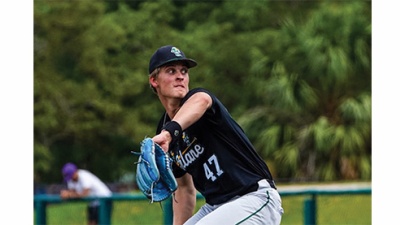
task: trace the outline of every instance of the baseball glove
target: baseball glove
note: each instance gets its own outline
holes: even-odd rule
[[[164,152],[162,148],[150,138],[145,138],[141,143],[141,149],[140,153],[132,152],[133,153],[140,156],[137,163],[136,180],[137,184],[139,188],[145,196],[153,202],[160,202],[168,198],[176,191],[177,187],[177,183],[174,176],[172,172],[172,161],[168,154]]]

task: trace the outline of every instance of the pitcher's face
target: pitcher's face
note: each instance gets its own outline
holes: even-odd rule
[[[189,89],[189,77],[188,68],[181,62],[173,62],[175,63],[168,64],[160,68],[159,74],[151,81],[153,86],[157,89],[157,93],[162,96],[170,98],[177,98],[181,99],[188,93]]]

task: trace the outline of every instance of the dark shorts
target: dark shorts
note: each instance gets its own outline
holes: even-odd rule
[[[99,221],[99,216],[100,206],[97,204],[89,204],[87,208],[87,213],[89,222],[90,221],[96,221],[97,225]],[[112,202],[110,201],[108,201],[104,204],[107,204],[107,212],[105,213],[109,214],[105,217],[111,219],[112,207]]]
[[[98,220],[99,206],[90,206],[90,204],[87,208],[88,216],[88,220],[92,221],[96,221],[98,224]]]

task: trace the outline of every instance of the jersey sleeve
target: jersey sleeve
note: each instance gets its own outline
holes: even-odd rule
[[[212,100],[212,104],[210,108],[206,111],[206,115],[208,113],[215,113],[215,109],[214,108],[216,100],[216,97],[211,92],[206,89],[202,88],[195,88],[191,90],[190,90],[187,95],[183,98],[180,105],[182,106],[188,99],[196,93],[201,92],[207,93],[211,98]]]

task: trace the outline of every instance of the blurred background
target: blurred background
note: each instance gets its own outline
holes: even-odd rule
[[[81,168],[89,170],[101,179],[116,193],[137,193],[135,174],[137,157],[130,151],[138,151],[140,142],[145,136],[153,136],[163,109],[157,97],[151,90],[148,83],[148,64],[151,56],[158,47],[170,44],[180,48],[188,57],[197,60],[198,66],[190,70],[190,88],[204,87],[216,94],[245,131],[259,153],[268,164],[279,188],[289,185],[347,183],[370,184],[372,176],[371,130],[371,38],[371,1],[240,1],[108,0],[91,1],[33,0],[33,194],[58,194],[60,189],[66,187],[60,172],[65,162],[73,162]],[[371,196],[320,198],[318,222],[332,223],[331,218],[339,218],[338,223],[359,224],[371,223]],[[123,202],[114,205],[113,224],[143,224],[149,219],[138,216],[147,212],[161,224],[162,212],[158,205],[150,205],[145,202]],[[85,224],[84,203],[72,203],[49,206],[49,224],[58,224],[62,221],[72,224]],[[296,224],[301,220],[304,197],[294,196],[284,198],[285,215],[281,224]],[[359,211],[350,213],[348,207],[338,211],[337,205],[347,205]]]
[[[92,171],[116,192],[128,192],[136,189],[135,174],[137,157],[130,151],[138,151],[140,142],[146,136],[153,136],[163,110],[156,95],[152,93],[148,83],[148,64],[151,56],[158,47],[170,44],[180,48],[186,56],[197,60],[198,66],[190,70],[190,87],[204,87],[216,94],[243,128],[260,154],[268,164],[278,185],[321,182],[372,181],[371,147],[371,1],[184,1],[162,0],[157,1],[121,0],[78,1],[34,0],[34,33],[33,37],[34,75],[34,141],[33,152],[34,194],[55,194],[63,186],[61,172],[64,163],[71,161],[80,167]]]
[[[152,93],[148,83],[148,65],[150,57],[158,47],[169,44],[177,46],[189,57],[195,59],[199,65],[190,70],[191,87],[205,87],[216,94],[243,128],[272,171],[277,183],[286,182],[358,180],[371,180],[371,1],[365,1],[138,1],[120,0],[106,1],[70,1],[34,0],[34,188],[62,182],[60,170],[64,163],[71,161],[83,168],[90,170],[106,182],[134,185],[135,165],[136,157],[130,152],[139,150],[139,142],[146,136],[154,136],[156,125],[163,111],[156,95]]]

